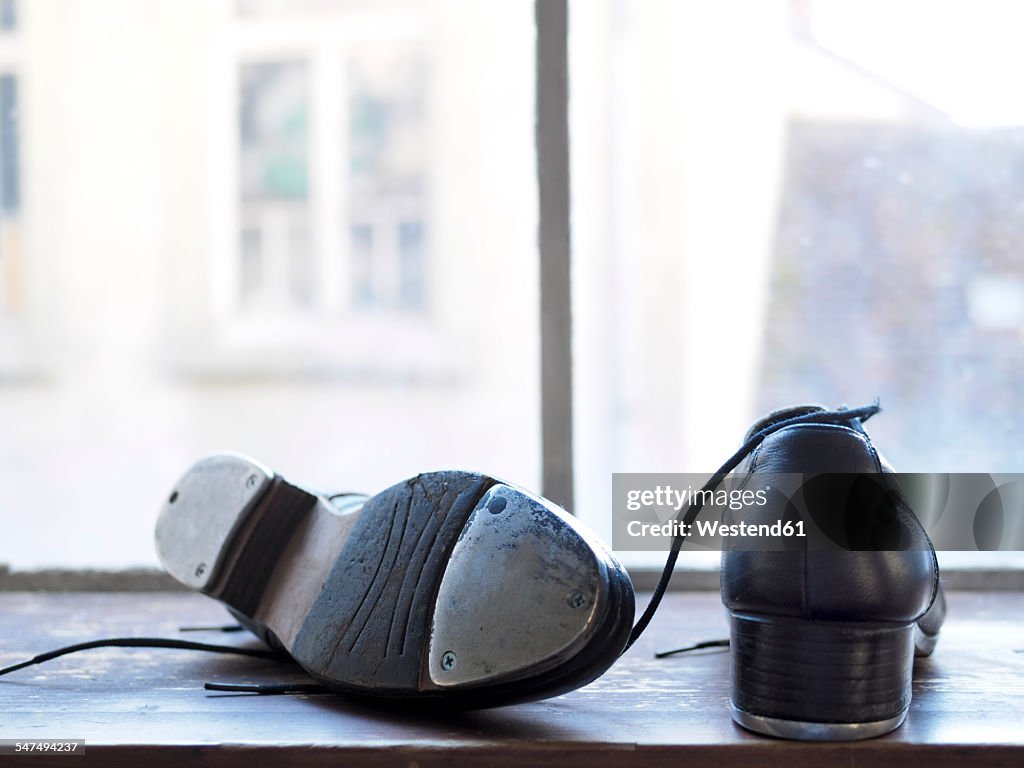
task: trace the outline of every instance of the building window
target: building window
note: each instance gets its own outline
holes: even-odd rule
[[[0,316],[17,314],[24,306],[24,268],[21,243],[20,217],[21,199],[21,182],[19,110],[19,79],[14,71],[17,55],[7,49],[12,43],[17,20],[16,7],[14,0],[4,0],[0,5]]]
[[[308,67],[305,62],[263,62],[242,65],[240,76],[240,110],[239,115],[241,218],[241,301],[243,310],[285,313],[310,307],[312,301],[311,287],[314,279],[309,246],[309,100]]]
[[[0,30],[5,31],[15,30],[17,23],[17,5],[16,0],[0,0]]]
[[[353,286],[353,307],[358,310],[419,310],[425,308],[424,261],[426,201],[426,65],[423,54],[410,47],[398,46],[383,49],[379,46],[355,52],[349,64],[349,126],[350,230],[352,234],[352,267],[359,280]]]
[[[255,45],[245,45],[239,69],[239,194],[238,267],[235,291],[240,317],[283,317],[322,321],[419,314],[429,308],[428,101],[429,70],[425,47],[414,33],[381,40],[364,8],[355,15],[366,32],[341,32],[334,39],[323,34],[321,22],[339,18],[315,7],[294,17],[294,27],[279,41],[263,16],[276,13],[275,7],[243,2],[237,25],[242,34],[254,24],[262,27]],[[344,19],[345,5],[333,8]]]
[[[19,315],[0,314],[0,424],[19,440],[0,440],[0,462],[13,470],[0,481],[0,510],[44,508],[56,511],[0,534],[0,569],[156,566],[151,523],[169,482],[200,455],[225,448],[250,454],[300,484],[375,492],[430,468],[467,468],[538,488],[539,448],[536,193],[533,104],[535,18],[530,3],[441,3],[398,0],[251,0],[235,2],[101,3],[71,15],[61,2],[18,2],[17,31],[0,31],[3,161],[4,180],[3,307],[8,307],[11,225],[21,223],[25,247]]]

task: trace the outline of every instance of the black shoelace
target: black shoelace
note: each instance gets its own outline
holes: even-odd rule
[[[269,649],[239,647],[163,638],[131,637],[127,638],[107,638],[70,645],[38,655],[28,660],[0,669],[1,676],[66,655],[92,649],[108,647],[131,648],[155,648],[202,651],[245,656],[282,662],[294,665],[294,661],[285,654]],[[235,684],[205,683],[204,689],[219,692],[274,694],[309,694],[330,693],[328,688],[315,683],[273,684]],[[222,626],[206,626],[180,627],[181,632],[211,631],[230,632],[243,631],[243,627],[236,625]]]
[[[65,655],[102,647],[147,648],[157,648],[195,650],[247,656],[266,659],[279,660],[285,658],[280,653],[265,649],[256,649],[203,643],[191,641],[161,638],[137,637],[128,638],[108,638],[75,644],[47,652],[36,656],[31,659],[0,669],[0,677],[24,668],[49,661]]]
[[[44,653],[0,670],[1,676],[69,654],[91,649],[106,647],[185,649],[239,655],[286,662],[294,665],[294,661],[285,654],[272,650],[220,645],[173,639],[138,637],[134,638],[110,638],[75,644]],[[881,410],[877,402],[860,408],[812,412],[771,423],[747,439],[735,454],[726,461],[703,487],[702,491],[714,491],[731,471],[770,435],[786,427],[802,424],[833,424],[867,420]],[[665,594],[686,536],[682,531],[688,529],[702,510],[704,494],[700,493],[689,507],[678,515],[680,533],[674,538],[660,579],[645,610],[634,626],[623,653],[631,647],[649,625]],[[315,683],[249,684],[205,683],[205,689],[219,692],[269,694],[311,694],[330,693],[330,689]],[[728,647],[729,640],[711,640],[684,647],[656,653],[657,658],[696,650]],[[242,627],[232,626],[225,627],[183,627],[181,631],[240,631]],[[334,494],[341,497],[349,494]]]
[[[719,649],[726,649],[730,647],[730,639],[717,639],[715,640],[703,641],[687,646],[661,651],[655,653],[655,658],[664,658],[672,655],[691,652],[700,650]]]

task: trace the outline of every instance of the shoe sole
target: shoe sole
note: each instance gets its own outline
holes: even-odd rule
[[[874,738],[893,731],[903,723],[907,714],[906,710],[891,718],[869,722],[845,723],[827,723],[808,721],[796,721],[755,715],[731,705],[731,711],[734,721],[745,729],[764,735],[793,740],[814,741],[850,741]]]
[[[317,680],[338,692],[393,699],[429,699],[463,707],[491,706],[546,697],[579,687],[603,673],[623,649],[634,617],[633,589],[624,570],[576,521],[547,501],[485,475],[463,472],[437,472],[420,475],[372,496],[345,496],[338,504],[292,485],[250,458],[220,454],[200,461],[185,473],[165,503],[157,525],[157,549],[166,570],[183,583],[221,601],[265,641],[286,651]]]

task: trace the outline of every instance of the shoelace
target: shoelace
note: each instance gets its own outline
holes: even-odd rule
[[[132,637],[130,638],[108,638],[75,644],[50,651],[36,656],[31,659],[0,669],[0,677],[24,668],[49,661],[65,655],[102,647],[155,648],[194,650],[240,655],[275,660],[287,659],[276,651],[210,644],[191,641],[161,638]]]
[[[787,427],[804,424],[839,424],[854,421],[864,422],[881,410],[879,403],[875,403],[857,408],[812,412],[773,422],[751,436],[742,445],[716,472],[702,488],[704,492],[715,491],[728,474],[733,470],[756,448],[769,436]],[[622,653],[627,652],[649,625],[663,598],[674,571],[675,565],[686,537],[683,531],[688,530],[703,508],[704,493],[695,494],[695,501],[675,518],[683,524],[678,526],[679,533],[674,537],[667,559],[658,583],[644,612],[634,625],[629,639]]]
[[[194,650],[239,655],[294,663],[287,655],[274,651],[160,638],[137,637],[133,638],[109,638],[76,644],[53,650],[0,670],[1,676],[72,653],[102,647],[161,648]],[[723,464],[703,487],[702,491],[714,491],[731,471],[771,434],[787,427],[802,424],[834,424],[855,421],[864,422],[881,410],[877,402],[854,409],[812,412],[771,423],[753,435]],[[635,624],[622,654],[630,648],[648,627],[665,594],[686,536],[681,532],[674,539],[658,583],[644,612]],[[205,683],[205,690],[222,692],[268,694],[309,694],[330,693],[329,689],[316,683],[274,684],[239,684]],[[703,493],[676,519],[681,521],[680,532],[690,527],[703,508]],[[728,647],[729,640],[712,640],[655,654],[660,657],[707,648]],[[232,625],[225,627],[183,627],[181,631],[240,631],[240,627]],[[341,497],[349,494],[334,494]]]
[[[295,664],[291,657],[273,650],[238,647],[164,638],[133,637],[129,638],[109,638],[75,644],[50,651],[36,656],[31,659],[0,669],[1,676],[66,655],[92,649],[107,647],[181,649],[239,655]],[[316,683],[248,684],[205,683],[204,688],[209,691],[239,693],[276,694],[322,694],[331,693],[330,689]],[[178,630],[184,632],[203,631],[237,632],[245,629],[239,625],[207,626],[182,627]]]
[[[726,649],[730,647],[730,639],[717,639],[699,642],[691,645],[669,650],[659,651],[655,653],[655,658],[664,658],[672,655],[708,649]]]

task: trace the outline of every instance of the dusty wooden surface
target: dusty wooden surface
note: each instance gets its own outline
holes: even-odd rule
[[[727,712],[728,654],[721,651],[654,660],[653,649],[726,635],[726,621],[716,593],[670,594],[646,636],[605,676],[584,689],[547,701],[475,713],[447,714],[370,707],[333,696],[257,696],[207,693],[203,682],[283,682],[300,678],[291,668],[263,660],[170,650],[103,649],[87,651],[0,678],[0,738],[85,738],[85,760],[62,757],[0,758],[0,767],[22,760],[29,765],[178,765],[189,759],[203,765],[315,765],[509,765],[660,765],[684,766],[831,765],[1024,765],[1024,595],[1009,593],[951,593],[950,618],[933,659],[917,662],[911,715],[900,731],[878,740],[840,745],[801,744],[757,737],[733,725]],[[193,594],[64,594],[0,593],[0,667],[70,642],[109,636],[161,636],[240,644],[250,642],[245,634],[177,633],[180,624],[227,623],[228,617],[212,600]]]

